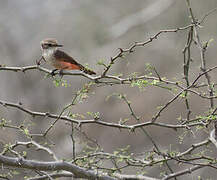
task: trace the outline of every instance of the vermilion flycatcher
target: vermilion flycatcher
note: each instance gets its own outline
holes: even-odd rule
[[[42,55],[42,59],[44,60],[55,67],[55,68],[52,72],[53,75],[56,70],[80,70],[90,75],[95,74],[96,74],[95,72],[86,68],[74,60],[74,58],[73,58],[64,52],[60,50],[59,51],[59,47],[62,47],[63,45],[58,44],[56,39],[50,39],[50,38],[41,41]]]

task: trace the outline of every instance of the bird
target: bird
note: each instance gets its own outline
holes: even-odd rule
[[[40,64],[40,62],[42,59],[46,62],[56,68],[50,73],[54,76],[54,72],[58,70],[60,70],[60,74],[63,70],[78,70],[82,71],[87,74],[92,75],[96,74],[95,72],[89,69],[88,69],[79,63],[72,57],[63,51],[58,48],[63,47],[63,45],[59,44],[58,43],[56,39],[50,38],[46,38],[48,39],[45,39],[40,42],[42,53],[42,57],[40,61],[36,64]]]

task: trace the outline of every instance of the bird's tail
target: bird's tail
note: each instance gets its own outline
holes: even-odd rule
[[[93,71],[84,67],[85,66],[81,66],[81,69],[80,70],[87,74],[91,75],[95,75],[96,73]]]

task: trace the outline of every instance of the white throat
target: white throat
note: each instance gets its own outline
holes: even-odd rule
[[[54,58],[54,54],[57,49],[59,48],[55,47],[51,47],[53,48],[43,49],[42,50],[42,55],[45,59],[45,60],[49,62],[50,61]]]

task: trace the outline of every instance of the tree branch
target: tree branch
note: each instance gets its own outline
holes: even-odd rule
[[[67,162],[61,161],[42,162],[42,161],[29,160],[17,158],[14,158],[6,156],[0,155],[0,163],[3,163],[4,165],[22,168],[32,169],[35,170],[51,171],[64,170],[73,173],[74,177],[77,178],[85,178],[95,180],[95,179],[104,180],[114,180],[116,179],[106,175],[105,175],[102,173],[95,172],[94,170],[90,170],[83,168],[77,166]]]

